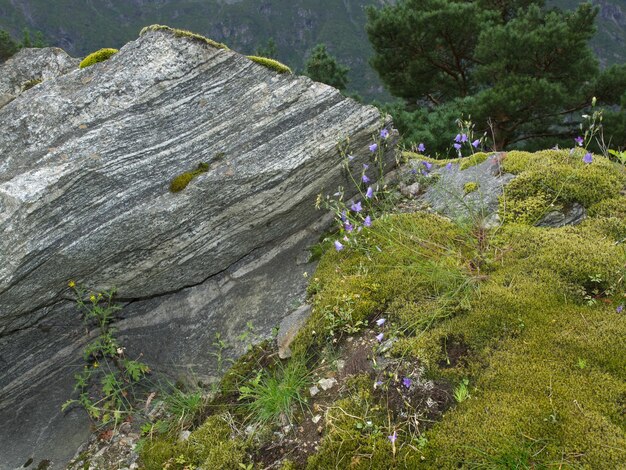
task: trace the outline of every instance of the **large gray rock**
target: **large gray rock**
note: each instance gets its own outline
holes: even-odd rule
[[[39,83],[67,73],[77,68],[79,63],[78,59],[71,58],[66,52],[58,48],[36,48],[34,49],[22,49],[12,57],[0,68],[2,72],[0,76],[0,108],[10,102],[22,93]]]
[[[373,107],[365,107],[341,95],[337,90],[305,78],[278,74],[232,51],[214,48],[200,41],[175,37],[166,32],[149,32],[103,63],[50,78],[0,108],[0,284],[0,462],[0,469],[22,466],[30,457],[37,463],[47,458],[59,468],[72,454],[89,429],[83,414],[77,411],[61,416],[59,406],[71,393],[72,372],[81,367],[80,349],[87,339],[77,311],[66,288],[69,279],[96,291],[116,286],[124,308],[116,328],[130,355],[141,355],[154,369],[210,381],[218,374],[211,346],[218,331],[232,346],[227,353],[237,355],[236,338],[251,320],[259,337],[265,335],[304,298],[305,274],[313,267],[303,262],[303,253],[325,227],[313,205],[318,193],[349,185],[336,149],[337,142],[349,136],[357,170],[369,155],[368,144],[381,125],[389,125]],[[195,167],[202,161],[211,166],[178,194],[168,191],[172,178]],[[0,68],[0,76],[13,73],[11,60]],[[384,157],[391,166],[391,151]]]

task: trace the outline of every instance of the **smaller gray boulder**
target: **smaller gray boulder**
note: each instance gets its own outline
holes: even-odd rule
[[[0,67],[0,109],[24,92],[38,84],[67,73],[77,69],[80,60],[70,57],[63,49],[51,47],[53,48],[29,48],[21,50]]]

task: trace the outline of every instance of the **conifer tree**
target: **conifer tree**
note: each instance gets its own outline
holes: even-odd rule
[[[13,40],[9,33],[3,30],[0,30],[0,62],[4,62],[19,50],[19,46],[17,42]]]
[[[596,95],[599,104],[619,104],[626,87],[626,68],[615,68],[602,72],[588,44],[595,31],[594,21],[598,10],[589,4],[581,4],[573,13],[543,8],[543,2],[535,0],[401,0],[394,5],[368,9],[367,32],[375,52],[371,63],[391,93],[404,101],[394,109],[399,128],[414,139],[426,140],[431,149],[444,150],[449,144],[448,135],[439,131],[447,126],[454,133],[454,117],[470,116],[478,131],[490,133],[496,150],[512,147],[541,147],[550,142],[554,145],[561,138],[571,139],[582,113]]]
[[[305,64],[304,74],[312,79],[329,85],[341,90],[345,90],[347,85],[348,79],[347,75],[350,69],[340,64],[327,50],[325,44],[318,44],[312,51]]]

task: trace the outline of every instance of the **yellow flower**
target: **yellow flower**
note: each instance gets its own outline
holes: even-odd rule
[[[68,283],[68,285],[70,288],[74,288],[76,285],[76,283],[72,280],[71,279]]]
[[[93,367],[94,369],[99,367],[99,363],[98,362],[94,362],[93,365]]]
[[[96,300],[96,296],[93,294],[91,294],[90,299],[93,302],[97,301]]]

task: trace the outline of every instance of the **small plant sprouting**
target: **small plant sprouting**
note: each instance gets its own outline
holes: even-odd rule
[[[586,360],[582,358],[578,358],[577,362],[577,366],[582,370],[586,368],[587,366],[587,362]]]
[[[456,401],[460,403],[470,398],[469,387],[469,379],[463,379],[457,386],[454,390],[453,395]]]
[[[88,293],[71,280],[68,285],[74,291],[77,303],[84,315],[84,323],[88,328],[96,325],[99,335],[86,346],[83,355],[86,364],[81,372],[75,374],[75,382],[74,391],[78,393],[78,398],[69,400],[62,405],[63,411],[74,404],[83,407],[92,419],[100,422],[104,425],[111,422],[118,423],[130,415],[133,411],[134,387],[151,371],[145,363],[127,358],[123,347],[119,344],[114,334],[115,330],[111,327],[115,314],[121,307],[114,302],[115,289],[98,293]]]

